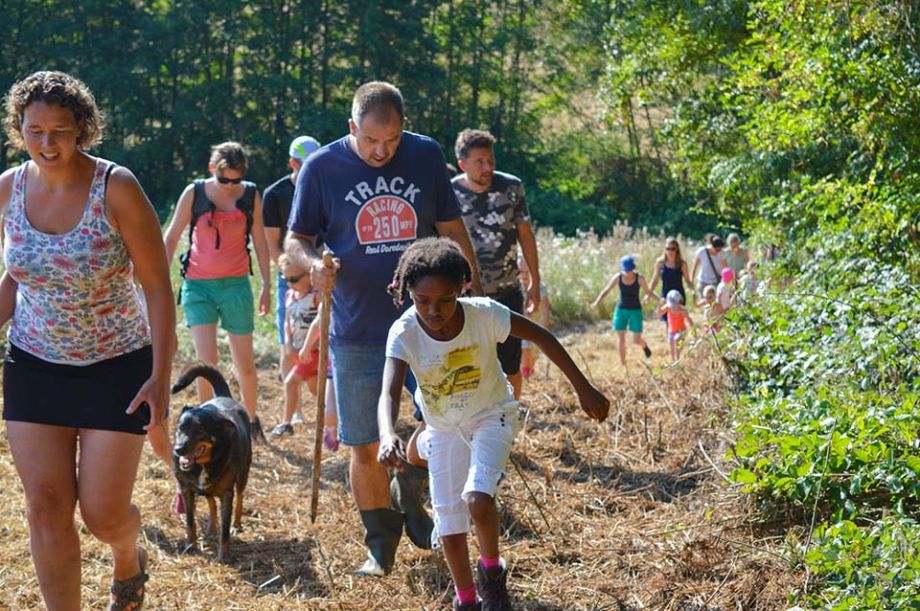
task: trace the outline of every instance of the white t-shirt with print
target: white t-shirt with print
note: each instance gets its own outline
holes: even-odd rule
[[[510,309],[489,298],[459,298],[458,304],[464,311],[464,324],[460,334],[448,341],[436,340],[427,334],[418,321],[414,306],[408,309],[390,328],[386,349],[386,356],[396,358],[409,364],[418,382],[415,398],[422,411],[426,423],[433,429],[452,429],[467,422],[477,413],[489,407],[514,401],[511,390],[498,361],[496,344],[505,341],[510,333]]]

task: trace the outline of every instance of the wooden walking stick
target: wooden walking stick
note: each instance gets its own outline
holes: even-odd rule
[[[314,523],[318,512],[318,506],[321,466],[322,442],[324,424],[326,377],[328,354],[329,327],[331,312],[331,291],[326,290],[322,295],[320,319],[319,353],[317,383],[315,432],[312,471],[312,482],[310,515],[311,523]],[[327,268],[333,268],[333,253],[329,250],[325,250],[323,254],[323,265]]]

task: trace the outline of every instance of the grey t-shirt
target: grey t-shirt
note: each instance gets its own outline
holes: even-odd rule
[[[501,295],[520,290],[517,256],[518,224],[530,221],[523,185],[516,176],[495,171],[490,190],[479,194],[463,186],[460,182],[463,173],[452,180],[452,185],[459,201],[462,217],[468,230],[478,259],[483,290],[489,296]]]

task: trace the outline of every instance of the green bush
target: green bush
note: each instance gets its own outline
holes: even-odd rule
[[[805,526],[817,525],[808,547],[798,544],[799,558],[818,579],[818,592],[798,592],[801,600],[816,607],[843,609],[913,608],[920,603],[917,572],[920,543],[912,517],[920,506],[920,345],[920,315],[915,284],[904,268],[857,256],[850,260],[812,257],[802,266],[796,284],[765,291],[761,298],[731,312],[727,327],[736,339],[728,344],[728,353],[745,393],[733,415],[738,436],[730,456],[737,463],[731,477],[757,495],[766,511],[803,516]],[[824,235],[826,241],[843,240],[853,253],[858,243]]]

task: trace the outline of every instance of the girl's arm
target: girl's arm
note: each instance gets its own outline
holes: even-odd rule
[[[290,308],[285,308],[284,329],[284,342],[285,352],[289,354],[293,353],[293,342],[292,344],[293,333],[292,316]]]
[[[660,305],[657,309],[657,314],[661,316],[667,314],[668,308],[667,304],[663,304],[665,305]]]
[[[541,307],[543,307],[543,313],[541,323],[547,329],[552,325],[551,305],[549,300],[548,291],[547,294],[543,297]]]
[[[253,220],[250,233],[262,281],[262,288],[260,292],[258,315],[263,316],[270,312],[271,300],[271,290],[270,257],[263,224],[260,195],[257,191],[254,197]]]
[[[688,286],[692,289],[697,273],[700,268],[700,264],[701,260],[698,252],[694,258],[693,266],[688,281]]]
[[[686,261],[681,261],[681,269],[686,285],[692,292],[693,288],[693,283],[691,279],[691,276],[688,270],[689,268]]]
[[[111,174],[106,195],[106,204],[113,226],[121,235],[135,269],[135,276],[140,282],[145,295],[153,350],[153,366],[149,376],[127,408],[127,413],[134,413],[145,401],[150,409],[150,422],[143,428],[148,431],[158,426],[165,415],[169,402],[170,377],[173,357],[177,346],[175,302],[171,285],[166,253],[158,219],[153,208],[133,174],[125,167],[118,167]]]
[[[16,299],[17,284],[7,271],[5,271],[0,279],[0,329],[11,319],[15,309]]]
[[[664,263],[660,261],[656,261],[655,265],[655,269],[650,286],[653,293],[660,279],[661,267]]]
[[[649,287],[648,283],[644,280],[646,279],[640,275],[638,279],[639,279],[640,287],[644,289],[647,299],[657,299],[657,297],[654,293]]]
[[[395,432],[395,422],[398,412],[400,398],[408,367],[407,362],[391,357],[387,357],[383,374],[383,379],[377,414],[380,442],[377,459],[379,463],[387,467],[403,469],[403,464],[406,460],[405,445]]]
[[[530,341],[537,345],[541,350],[552,362],[560,368],[572,384],[578,396],[581,407],[592,419],[602,421],[606,419],[609,409],[609,400],[593,386],[584,376],[565,349],[550,332],[521,315],[511,312],[511,336]],[[383,414],[381,406],[378,413]],[[396,390],[402,390],[400,385]]]
[[[596,298],[590,305],[591,308],[597,308],[603,300],[616,283],[620,277],[620,273],[618,272],[614,274],[606,286]]]
[[[192,213],[192,207],[194,196],[194,184],[190,184],[185,189],[181,195],[176,205],[174,213],[165,233],[163,240],[165,246],[167,261],[167,267],[171,265],[179,242],[185,229],[191,221]]]

